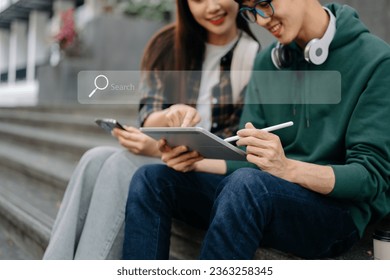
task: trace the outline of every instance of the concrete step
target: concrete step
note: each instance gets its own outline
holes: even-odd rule
[[[4,258],[15,259],[40,259],[48,243],[50,232],[68,181],[81,155],[87,150],[95,146],[105,145],[120,146],[115,139],[93,123],[95,116],[112,117],[113,115],[99,115],[100,111],[95,109],[66,108],[62,107],[58,110],[52,108],[40,110],[33,108],[0,109],[0,223],[1,227],[0,238],[7,240],[8,247],[4,245],[0,246],[0,253],[12,245],[14,249],[14,254],[4,254]],[[128,124],[131,120],[124,122],[124,110],[119,108],[116,114],[118,120],[122,115],[122,122]]]
[[[41,259],[44,251],[47,246],[55,216],[58,211],[67,182],[73,170],[76,163],[71,163],[65,160],[59,160],[30,149],[23,148],[7,143],[0,143],[0,224],[5,228],[5,232],[10,242],[15,245],[15,252],[18,251],[18,259]],[[5,248],[0,246],[0,250]]]
[[[116,114],[98,111],[92,114],[83,114],[80,112],[69,114],[70,113],[47,112],[41,112],[25,110],[0,110],[0,123],[16,124],[40,128],[49,128],[57,131],[68,132],[80,131],[83,134],[94,134],[101,135],[102,130],[95,123],[95,119],[100,118],[114,118],[124,125],[136,125],[136,115],[128,114],[124,115],[117,113]]]
[[[76,163],[76,161],[71,161],[51,156],[50,153],[43,153],[40,151],[35,150],[31,147],[22,147],[15,143],[4,142],[2,139],[0,145],[0,164],[2,167],[10,169],[30,179],[34,178],[36,180],[56,188],[64,189],[69,178]]]
[[[44,168],[40,165],[42,172],[37,176],[33,176],[7,166],[0,166],[0,176],[1,180],[0,187],[0,222],[6,230],[7,235],[9,240],[15,244],[15,248],[19,248],[21,252],[25,252],[26,254],[19,253],[18,257],[24,259],[41,259],[44,251],[48,243],[52,226],[61,202],[66,184],[65,180],[60,187],[55,187],[46,182],[42,181],[40,177],[54,177],[59,174],[49,174],[51,170],[46,167],[47,174],[44,174]],[[74,166],[69,165],[66,171],[67,176],[66,181]]]
[[[0,165],[0,176],[1,180],[0,187],[3,191],[12,192],[17,197],[19,197],[30,203],[34,207],[45,213],[45,214],[54,219],[56,217],[59,207],[60,206],[67,182],[64,182],[64,185],[60,187],[54,186],[43,181],[38,178],[22,173],[17,170],[11,169]]]
[[[24,249],[24,251],[29,252],[30,257],[37,259],[41,258],[49,240],[51,228],[54,221],[52,217],[50,217],[44,212],[32,205],[29,200],[25,199],[24,197],[20,197],[14,192],[0,186],[0,223],[7,229],[7,233],[18,246],[19,247]]]
[[[27,259],[30,260],[35,258],[34,255],[22,248],[17,244],[15,242],[10,233],[9,229],[4,225],[4,222],[2,222],[0,217],[0,245],[1,243],[0,250],[0,260],[23,260]]]
[[[1,141],[5,141],[13,143],[17,143],[23,147],[30,148],[36,151],[49,153],[54,157],[60,158],[62,157],[77,161],[82,154],[87,150],[98,145],[118,145],[116,139],[102,130],[95,136],[76,129],[71,134],[70,132],[66,133],[49,129],[16,124],[0,123],[0,135]]]
[[[97,105],[93,104],[89,105],[73,104],[61,104],[59,103],[48,106],[20,107],[0,107],[0,111],[9,112],[26,112],[49,113],[55,113],[71,115],[84,115],[94,116],[97,114],[106,115],[112,118],[121,117],[127,117],[132,118],[137,116],[138,110],[138,105],[133,104],[119,105],[113,105],[109,104],[105,105]]]

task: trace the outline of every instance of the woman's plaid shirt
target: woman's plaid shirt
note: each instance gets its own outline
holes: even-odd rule
[[[211,106],[212,106],[212,122],[211,132],[222,138],[226,138],[235,134],[238,128],[239,119],[241,115],[243,106],[244,94],[246,87],[241,92],[237,102],[233,105],[233,100],[230,74],[230,70],[233,54],[236,45],[224,56],[220,59],[220,82],[212,90]],[[140,102],[139,121],[141,126],[151,113],[165,109],[173,104],[165,92],[169,91],[169,86],[163,84],[158,77],[158,72],[153,73],[149,71],[148,82],[143,82],[141,88],[143,95]],[[199,92],[201,71],[190,71],[184,73],[187,81],[186,86],[187,100],[186,104],[196,107]],[[170,74],[179,77],[178,72],[171,71]]]

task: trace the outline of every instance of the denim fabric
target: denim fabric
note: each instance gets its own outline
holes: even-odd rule
[[[300,186],[258,170],[249,168],[244,168],[238,170],[221,183],[212,212],[210,226],[203,242],[200,259],[251,259],[258,247],[270,247],[302,257],[311,259],[331,257],[341,254],[351,247],[360,237],[345,203],[308,190]]]
[[[125,205],[127,200],[128,186],[134,172],[142,165],[162,162],[158,159],[133,154],[122,148],[101,146],[88,150],[83,156],[76,167],[68,185],[51,233],[50,241],[44,255],[43,259],[91,259],[95,260],[108,259],[120,259],[122,255],[124,232]]]
[[[127,201],[125,223],[125,236],[123,254],[123,259],[168,259],[169,255],[169,251],[171,227],[171,219],[176,218],[199,228],[207,228],[209,217],[213,203],[213,199],[219,182],[225,177],[223,176],[195,172],[183,173],[177,172],[170,168],[164,165],[148,165],[140,168],[134,175],[131,182]]]
[[[130,185],[126,214],[125,238],[123,251],[125,259],[167,259],[169,255],[169,242],[172,216],[195,226],[208,229],[202,247],[200,259],[251,259],[259,246],[275,248],[305,258],[325,258],[340,254],[350,248],[358,239],[358,232],[349,213],[347,204],[313,192],[299,186],[256,169],[248,168],[239,169],[229,176],[224,176],[193,172],[181,173],[161,165],[149,165],[139,169],[134,176]]]

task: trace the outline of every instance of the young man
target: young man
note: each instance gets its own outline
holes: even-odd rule
[[[302,83],[311,83],[313,75],[308,81],[301,77],[309,73],[339,73],[340,99],[335,102],[310,102],[305,93],[295,92],[293,102],[263,102],[274,96],[284,97],[278,90],[284,88],[278,80],[258,83],[264,75],[253,75],[246,94],[246,101],[241,121],[243,129],[239,131],[237,145],[246,147],[248,163],[203,160],[194,153],[187,153],[185,147],[170,148],[161,142],[162,159],[170,166],[155,165],[141,168],[132,179],[126,217],[125,258],[164,258],[168,256],[171,217],[175,217],[196,225],[208,227],[200,255],[201,259],[251,259],[259,246],[271,247],[306,258],[319,258],[334,257],[348,250],[362,235],[368,223],[378,220],[390,212],[390,117],[389,113],[390,105],[390,46],[368,32],[352,8],[336,4],[327,5],[325,10],[317,0],[269,0],[265,1],[238,1],[243,16],[269,30],[279,42],[263,50],[257,57],[253,70],[258,71],[296,73]],[[256,129],[287,121],[294,121],[293,127],[271,133]],[[225,176],[215,174],[231,174]]]

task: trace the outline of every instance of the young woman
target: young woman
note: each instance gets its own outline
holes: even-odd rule
[[[249,74],[259,47],[245,20],[238,16],[238,4],[230,0],[176,0],[177,18],[176,22],[164,28],[152,38],[144,53],[142,64],[144,96],[141,100],[139,118],[141,126],[201,126],[223,137],[232,135],[236,130],[241,111],[244,89],[249,79]],[[114,130],[114,134],[126,150],[109,147],[98,147],[87,152],[81,159],[69,183],[53,229],[49,245],[43,259],[117,259],[122,257],[122,249],[124,225],[124,215],[129,183],[135,171],[141,166],[147,163],[159,162],[160,153],[154,140],[143,134],[135,127],[126,127],[126,131]],[[177,82],[176,77],[184,77]]]

